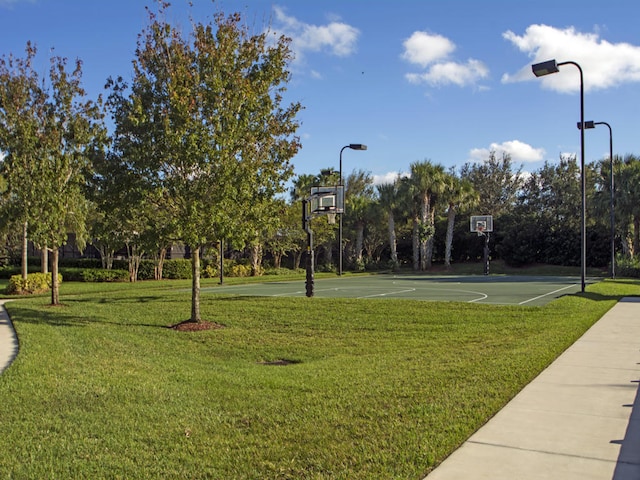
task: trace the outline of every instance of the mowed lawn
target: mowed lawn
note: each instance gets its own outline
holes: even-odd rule
[[[566,296],[543,307],[516,307],[404,300],[379,300],[202,296],[202,317],[223,324],[223,329],[182,333],[165,327],[184,321],[190,313],[190,294],[175,286],[189,286],[186,282],[154,282],[100,285],[62,284],[62,307],[47,307],[47,297],[20,299],[6,304],[20,339],[20,355],[0,377],[0,478],[34,479],[421,479],[572,343],[624,295],[640,295],[640,282],[619,280],[591,285],[585,295]]]

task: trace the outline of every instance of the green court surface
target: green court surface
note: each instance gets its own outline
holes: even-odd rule
[[[486,276],[430,276],[382,274],[369,276],[352,276],[316,279],[314,283],[314,296],[319,298],[398,299],[407,299],[433,301],[457,301],[474,303],[533,306],[543,305],[561,296],[580,292],[580,278],[572,277],[492,275]],[[221,286],[201,289],[203,294],[211,293],[244,296],[305,296],[305,280],[300,281],[270,282],[256,284]]]

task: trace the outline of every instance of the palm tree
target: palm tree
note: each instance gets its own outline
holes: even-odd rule
[[[346,181],[345,196],[346,218],[355,230],[355,243],[352,252],[354,258],[358,266],[362,265],[362,259],[364,239],[364,233],[368,217],[368,211],[374,197],[373,180],[370,174],[361,170],[352,172],[348,177]]]
[[[427,270],[431,265],[432,241],[435,230],[435,207],[438,197],[444,193],[447,184],[445,171],[443,165],[435,165],[428,160],[421,162],[415,162],[410,165],[410,173],[411,177],[410,184],[413,199],[416,205],[414,220],[414,244],[419,243],[420,270]],[[416,256],[414,251],[414,270]],[[415,238],[417,234],[419,239]]]
[[[620,173],[616,174],[617,178],[615,190],[616,194],[616,209],[622,222],[622,226],[625,236],[623,247],[628,256],[638,255],[640,251],[640,158],[633,155],[626,155],[620,169]]]
[[[450,268],[455,219],[458,212],[473,207],[479,203],[479,196],[469,181],[461,179],[451,174],[446,177],[447,183],[446,191],[441,200],[448,205],[447,210],[447,229],[445,243],[445,257],[444,261],[446,268]]]
[[[381,207],[387,216],[387,225],[389,238],[390,252],[390,257],[392,266],[395,270],[399,266],[397,252],[397,240],[395,228],[395,213],[398,207],[400,193],[399,192],[400,177],[393,183],[389,183],[381,184],[376,187],[378,195],[378,201]]]

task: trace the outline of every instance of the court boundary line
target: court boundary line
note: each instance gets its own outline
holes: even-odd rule
[[[518,303],[518,305],[523,305],[532,301],[539,300],[537,299],[543,298],[549,295],[552,295],[556,293],[576,286],[578,284],[573,284],[557,289],[551,292],[546,293]]]

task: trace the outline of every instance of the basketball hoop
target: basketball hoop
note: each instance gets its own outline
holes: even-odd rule
[[[336,222],[336,213],[328,213],[327,215],[327,219],[329,224],[335,224]]]
[[[478,236],[482,236],[485,235],[484,230],[485,232],[485,227],[481,225],[477,225],[476,231]]]

